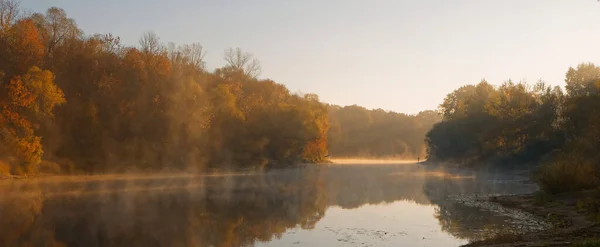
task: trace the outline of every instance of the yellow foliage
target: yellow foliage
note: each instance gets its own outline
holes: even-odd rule
[[[41,161],[41,157],[43,153],[42,148],[41,142],[41,138],[36,136],[30,136],[18,139],[16,143],[16,155],[23,160],[29,165],[33,165],[33,166],[37,165]],[[28,167],[27,172],[32,171]]]
[[[62,90],[57,87],[54,82],[54,76],[51,71],[43,70],[34,66],[23,77],[23,83],[28,90],[34,95],[36,99],[35,103],[27,106],[35,112],[43,115],[52,116],[52,111],[55,106],[60,105],[66,102]]]
[[[41,142],[41,137],[35,135],[34,124],[38,125],[41,120],[45,117],[52,116],[52,110],[57,105],[65,103],[63,92],[54,84],[54,76],[50,71],[42,70],[36,67],[31,67],[26,75],[14,77],[6,87],[8,92],[8,100],[2,103],[2,112],[0,112],[0,119],[4,122],[10,123],[10,125],[5,125],[3,131],[4,133],[2,141],[10,154],[16,156],[20,161],[23,166],[15,167],[14,171],[18,173],[31,173],[35,171],[35,166],[40,163],[43,152],[43,148]]]

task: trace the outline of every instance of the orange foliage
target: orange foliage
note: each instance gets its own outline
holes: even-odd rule
[[[38,30],[33,21],[29,19],[25,19],[15,24],[12,29],[12,49],[15,54],[13,53],[16,70],[21,73],[25,72],[30,67],[39,64],[43,57],[44,53],[44,45],[40,38]]]
[[[38,121],[42,120],[44,116],[52,116],[52,111],[55,106],[65,102],[62,91],[55,86],[53,80],[53,74],[48,71],[44,71],[36,67],[32,67],[26,75],[14,77],[5,87],[8,94],[5,100],[0,103],[0,124],[0,129],[3,133],[1,142],[9,152],[9,155],[14,156],[19,159],[19,163],[25,165],[16,167],[16,173],[29,173],[34,172],[34,168],[41,160],[43,152],[41,141],[41,137],[34,135],[34,124],[39,125]]]
[[[286,87],[271,80],[260,80],[255,77],[261,70],[257,60],[238,49],[225,54],[228,65],[211,73],[203,70],[203,49],[198,44],[166,50],[156,37],[149,35],[141,49],[122,47],[111,37],[82,37],[73,20],[60,8],[51,8],[44,14],[36,14],[12,24],[9,31],[0,35],[0,69],[6,73],[0,87],[0,155],[14,156],[13,172],[31,172],[39,164],[43,148],[49,148],[48,159],[63,158],[71,160],[83,170],[98,171],[109,169],[119,170],[131,166],[144,168],[196,166],[203,170],[209,164],[215,168],[262,167],[268,163],[281,166],[298,162],[322,160],[327,153],[326,136],[328,125],[326,108],[316,96],[304,97],[291,94]],[[66,102],[65,98],[69,99],[69,103],[55,112],[55,107]]]
[[[13,110],[17,110],[23,108],[30,107],[36,101],[36,96],[30,90],[26,88],[20,76],[17,76],[11,80],[7,86],[7,89],[10,100],[8,107]]]

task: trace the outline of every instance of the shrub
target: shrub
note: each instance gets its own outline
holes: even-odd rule
[[[564,159],[558,159],[547,165],[542,166],[535,179],[541,187],[541,189],[548,193],[553,194],[570,191],[576,191],[595,188],[599,183],[598,168],[594,164],[576,159]]]

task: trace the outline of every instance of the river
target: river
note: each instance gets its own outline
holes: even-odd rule
[[[485,200],[490,195],[529,193],[538,189],[522,175],[463,172],[428,168],[417,164],[376,164],[313,165],[302,168],[275,170],[264,173],[239,173],[204,175],[186,174],[70,176],[0,181],[0,246],[145,246],[341,246],[456,246],[500,234],[540,230],[548,226],[531,215],[500,207]]]

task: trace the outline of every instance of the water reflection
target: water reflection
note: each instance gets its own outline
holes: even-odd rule
[[[266,241],[279,236],[288,228],[298,225],[309,229],[323,216],[327,203],[322,178],[316,170],[305,169],[273,172],[268,175],[217,177],[179,177],[167,179],[148,179],[100,181],[76,181],[62,182],[59,186],[51,182],[12,181],[3,185],[3,196],[0,202],[0,246],[246,246],[258,241]]]
[[[526,177],[514,174],[499,174],[433,169],[415,165],[394,165],[382,166],[356,165],[354,166],[331,166],[327,171],[328,191],[330,206],[339,206],[350,209],[368,205],[405,201],[409,201],[426,206],[433,206],[435,212],[432,216],[438,221],[441,230],[450,234],[460,242],[479,240],[502,234],[543,229],[544,225],[537,219],[523,213],[506,210],[498,210],[499,206],[487,202],[486,198],[491,195],[530,193],[538,189],[536,185],[526,182]],[[407,223],[399,223],[397,227],[402,228],[408,228]],[[405,216],[409,221],[414,219]],[[405,203],[402,207],[408,207]],[[422,218],[417,220],[426,220]]]
[[[457,238],[471,241],[489,238],[499,234],[506,234],[518,232],[540,230],[546,227],[545,223],[534,217],[523,212],[502,208],[497,205],[488,202],[486,198],[491,195],[516,194],[531,193],[537,190],[536,185],[526,181],[524,176],[506,174],[496,175],[485,173],[471,174],[472,179],[433,178],[427,179],[424,185],[424,192],[430,199],[432,204],[437,206],[436,216],[442,229]]]
[[[457,239],[473,240],[495,233],[508,224],[508,218],[461,203],[460,199],[451,199],[452,195],[526,192],[536,188],[513,182],[500,182],[511,178],[492,178],[479,175],[428,171],[420,165],[362,165],[326,166],[272,171],[266,174],[227,174],[216,176],[182,175],[162,176],[112,176],[0,181],[0,246],[248,246],[265,244],[290,235],[290,231],[304,230],[305,238],[318,238],[322,232],[350,235],[364,233],[367,238],[379,237],[383,240],[415,234],[403,228],[404,221],[424,224],[424,230],[441,229]],[[371,228],[356,228],[353,233],[343,233],[345,221],[358,223]],[[377,230],[378,225],[382,227],[387,216],[391,219],[384,230]],[[334,227],[315,229],[319,221]],[[380,214],[380,220],[370,220],[374,214]],[[344,241],[343,236],[330,241]],[[430,220],[436,224],[425,224]]]

